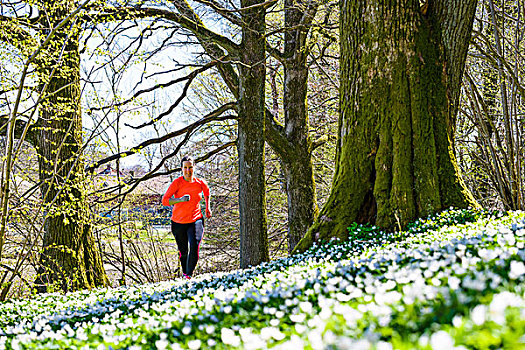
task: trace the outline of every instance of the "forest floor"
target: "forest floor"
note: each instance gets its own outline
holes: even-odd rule
[[[123,226],[122,243],[119,237],[118,230],[115,226],[96,233],[96,239],[103,254],[104,266],[112,287],[117,287],[123,283],[128,286],[133,285],[158,282],[181,278],[181,271],[177,245],[168,225],[153,225],[130,224]],[[13,276],[12,271],[16,269],[16,273],[9,288],[8,298],[26,298],[30,296],[35,278],[38,259],[38,249],[31,248],[31,243],[28,237],[20,234],[11,236],[6,243],[2,260],[4,270],[11,271],[5,276],[0,274],[0,283],[5,283]],[[213,226],[208,225],[205,229],[205,234],[199,250],[199,260],[194,276],[210,273],[233,271],[239,269],[239,240],[237,231],[226,236],[218,233]],[[270,239],[270,253],[272,260],[283,256],[283,234],[274,234]],[[124,249],[124,257],[121,252],[121,244]],[[125,277],[122,282],[123,272]]]

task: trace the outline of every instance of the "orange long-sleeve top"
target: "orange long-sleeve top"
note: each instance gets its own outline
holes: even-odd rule
[[[190,195],[190,201],[177,203],[173,207],[171,220],[177,223],[192,223],[203,217],[199,204],[202,199],[201,192],[207,197],[210,196],[210,190],[205,180],[194,177],[192,182],[186,181],[183,176],[181,176],[173,181],[162,198],[162,204],[165,206],[169,206],[169,199],[173,196],[179,198],[185,195]]]

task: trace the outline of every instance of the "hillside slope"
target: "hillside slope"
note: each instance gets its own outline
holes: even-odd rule
[[[83,291],[64,295],[52,294],[40,295],[28,300],[11,300],[0,304],[0,348],[89,348],[170,349],[229,348],[262,349],[266,348],[307,349],[525,349],[525,214],[521,212],[501,213],[451,210],[435,217],[416,222],[406,231],[388,234],[371,227],[352,225],[350,229],[351,241],[333,242],[312,248],[307,253],[275,261],[250,269],[197,277],[190,281],[174,281],[123,288]]]

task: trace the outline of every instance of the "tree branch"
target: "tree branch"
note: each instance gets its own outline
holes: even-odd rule
[[[172,112],[180,103],[186,96],[190,86],[196,76],[202,71],[204,71],[215,65],[215,63],[211,62],[201,69],[194,71],[188,76],[188,80],[185,85],[183,91],[174,104],[172,104],[168,110],[160,114],[155,118],[152,119],[148,122],[142,124],[138,126],[133,126],[127,123],[125,125],[134,129],[139,129],[153,124]]]
[[[156,84],[152,87],[135,92],[133,96],[126,100],[109,106],[97,107],[92,107],[89,112],[109,109],[122,106],[129,103],[140,96],[146,93],[154,91],[161,88],[165,88],[173,85],[180,82],[187,80],[183,92],[174,105],[166,112],[160,115],[156,118],[145,124],[135,127],[127,124],[125,125],[134,128],[141,128],[145,126],[150,125],[159,120],[164,116],[170,113],[180,102],[184,98],[191,83],[199,73],[201,73],[209,69],[217,64],[217,62],[213,61],[200,68],[195,70],[186,76],[173,80],[167,83]]]
[[[147,174],[142,177],[131,182],[127,184],[128,185],[132,184],[131,187],[124,192],[105,199],[99,202],[110,202],[117,199],[121,197],[124,199],[125,197],[136,189],[141,182],[158,177],[171,174],[177,172],[181,170],[181,168],[177,168],[164,172],[157,172],[158,169],[160,169],[166,160],[176,155],[182,147],[189,139],[191,133],[187,134],[183,141],[180,142],[175,151],[164,157],[159,164],[151,171]],[[236,145],[237,140],[231,141],[209,152],[205,155],[195,159],[195,163],[199,163],[204,161],[210,158],[214,155],[223,151],[226,149],[235,145]],[[118,184],[114,186],[106,189],[105,193],[112,193],[120,189],[126,185],[121,184]]]
[[[32,47],[37,47],[38,45],[37,41],[33,37],[30,33],[22,28],[23,25],[30,25],[26,21],[22,21],[17,18],[13,18],[5,16],[0,15],[0,41],[5,42],[22,51],[27,51],[27,46]],[[30,45],[27,44],[29,41]]]
[[[101,160],[100,160],[86,168],[86,172],[92,172],[101,165],[117,159],[126,157],[134,154],[138,152],[142,149],[148,146],[161,143],[174,137],[182,135],[186,133],[191,133],[201,126],[213,121],[220,121],[237,119],[237,116],[228,115],[228,116],[221,117],[222,114],[228,110],[233,110],[236,106],[235,101],[224,105],[200,119],[194,123],[184,128],[167,134],[161,137],[148,140],[134,147],[127,151],[112,155]]]
[[[108,22],[120,20],[128,20],[134,18],[138,18],[159,17],[177,23],[183,28],[209,41],[211,41],[222,47],[232,55],[238,56],[238,53],[241,48],[240,45],[235,43],[228,38],[218,34],[208,29],[201,23],[199,23],[183,15],[164,9],[142,7],[115,8],[106,8],[106,13],[102,13],[86,15],[85,20],[93,22]]]
[[[211,8],[216,12],[229,21],[234,24],[239,26],[240,28],[242,25],[242,19],[238,16],[233,15],[232,13],[240,11],[236,9],[234,10],[230,10],[223,7],[220,4],[213,0],[196,0],[196,2],[203,4]],[[181,0],[174,0],[172,1],[175,3]]]
[[[26,127],[27,123],[27,122],[22,120],[18,120],[16,121],[15,132],[15,139],[20,139],[22,136]],[[6,136],[7,131],[7,127],[10,116],[11,115],[0,115],[0,136]],[[31,124],[28,128],[32,128]]]
[[[266,108],[265,113],[265,139],[268,144],[274,149],[279,156],[284,158],[291,154],[291,152],[294,148],[292,143],[287,139],[285,135],[284,128],[275,118],[270,110]]]

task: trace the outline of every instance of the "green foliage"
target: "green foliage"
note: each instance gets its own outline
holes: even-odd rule
[[[412,223],[409,223],[404,231],[384,232],[379,228],[373,225],[352,223],[348,228],[348,234],[349,240],[373,240],[377,241],[381,239],[383,243],[392,243],[419,233],[453,225],[461,225],[489,217],[494,217],[498,218],[506,215],[508,213],[494,210],[474,209],[454,209],[452,208],[430,217],[420,219]]]

